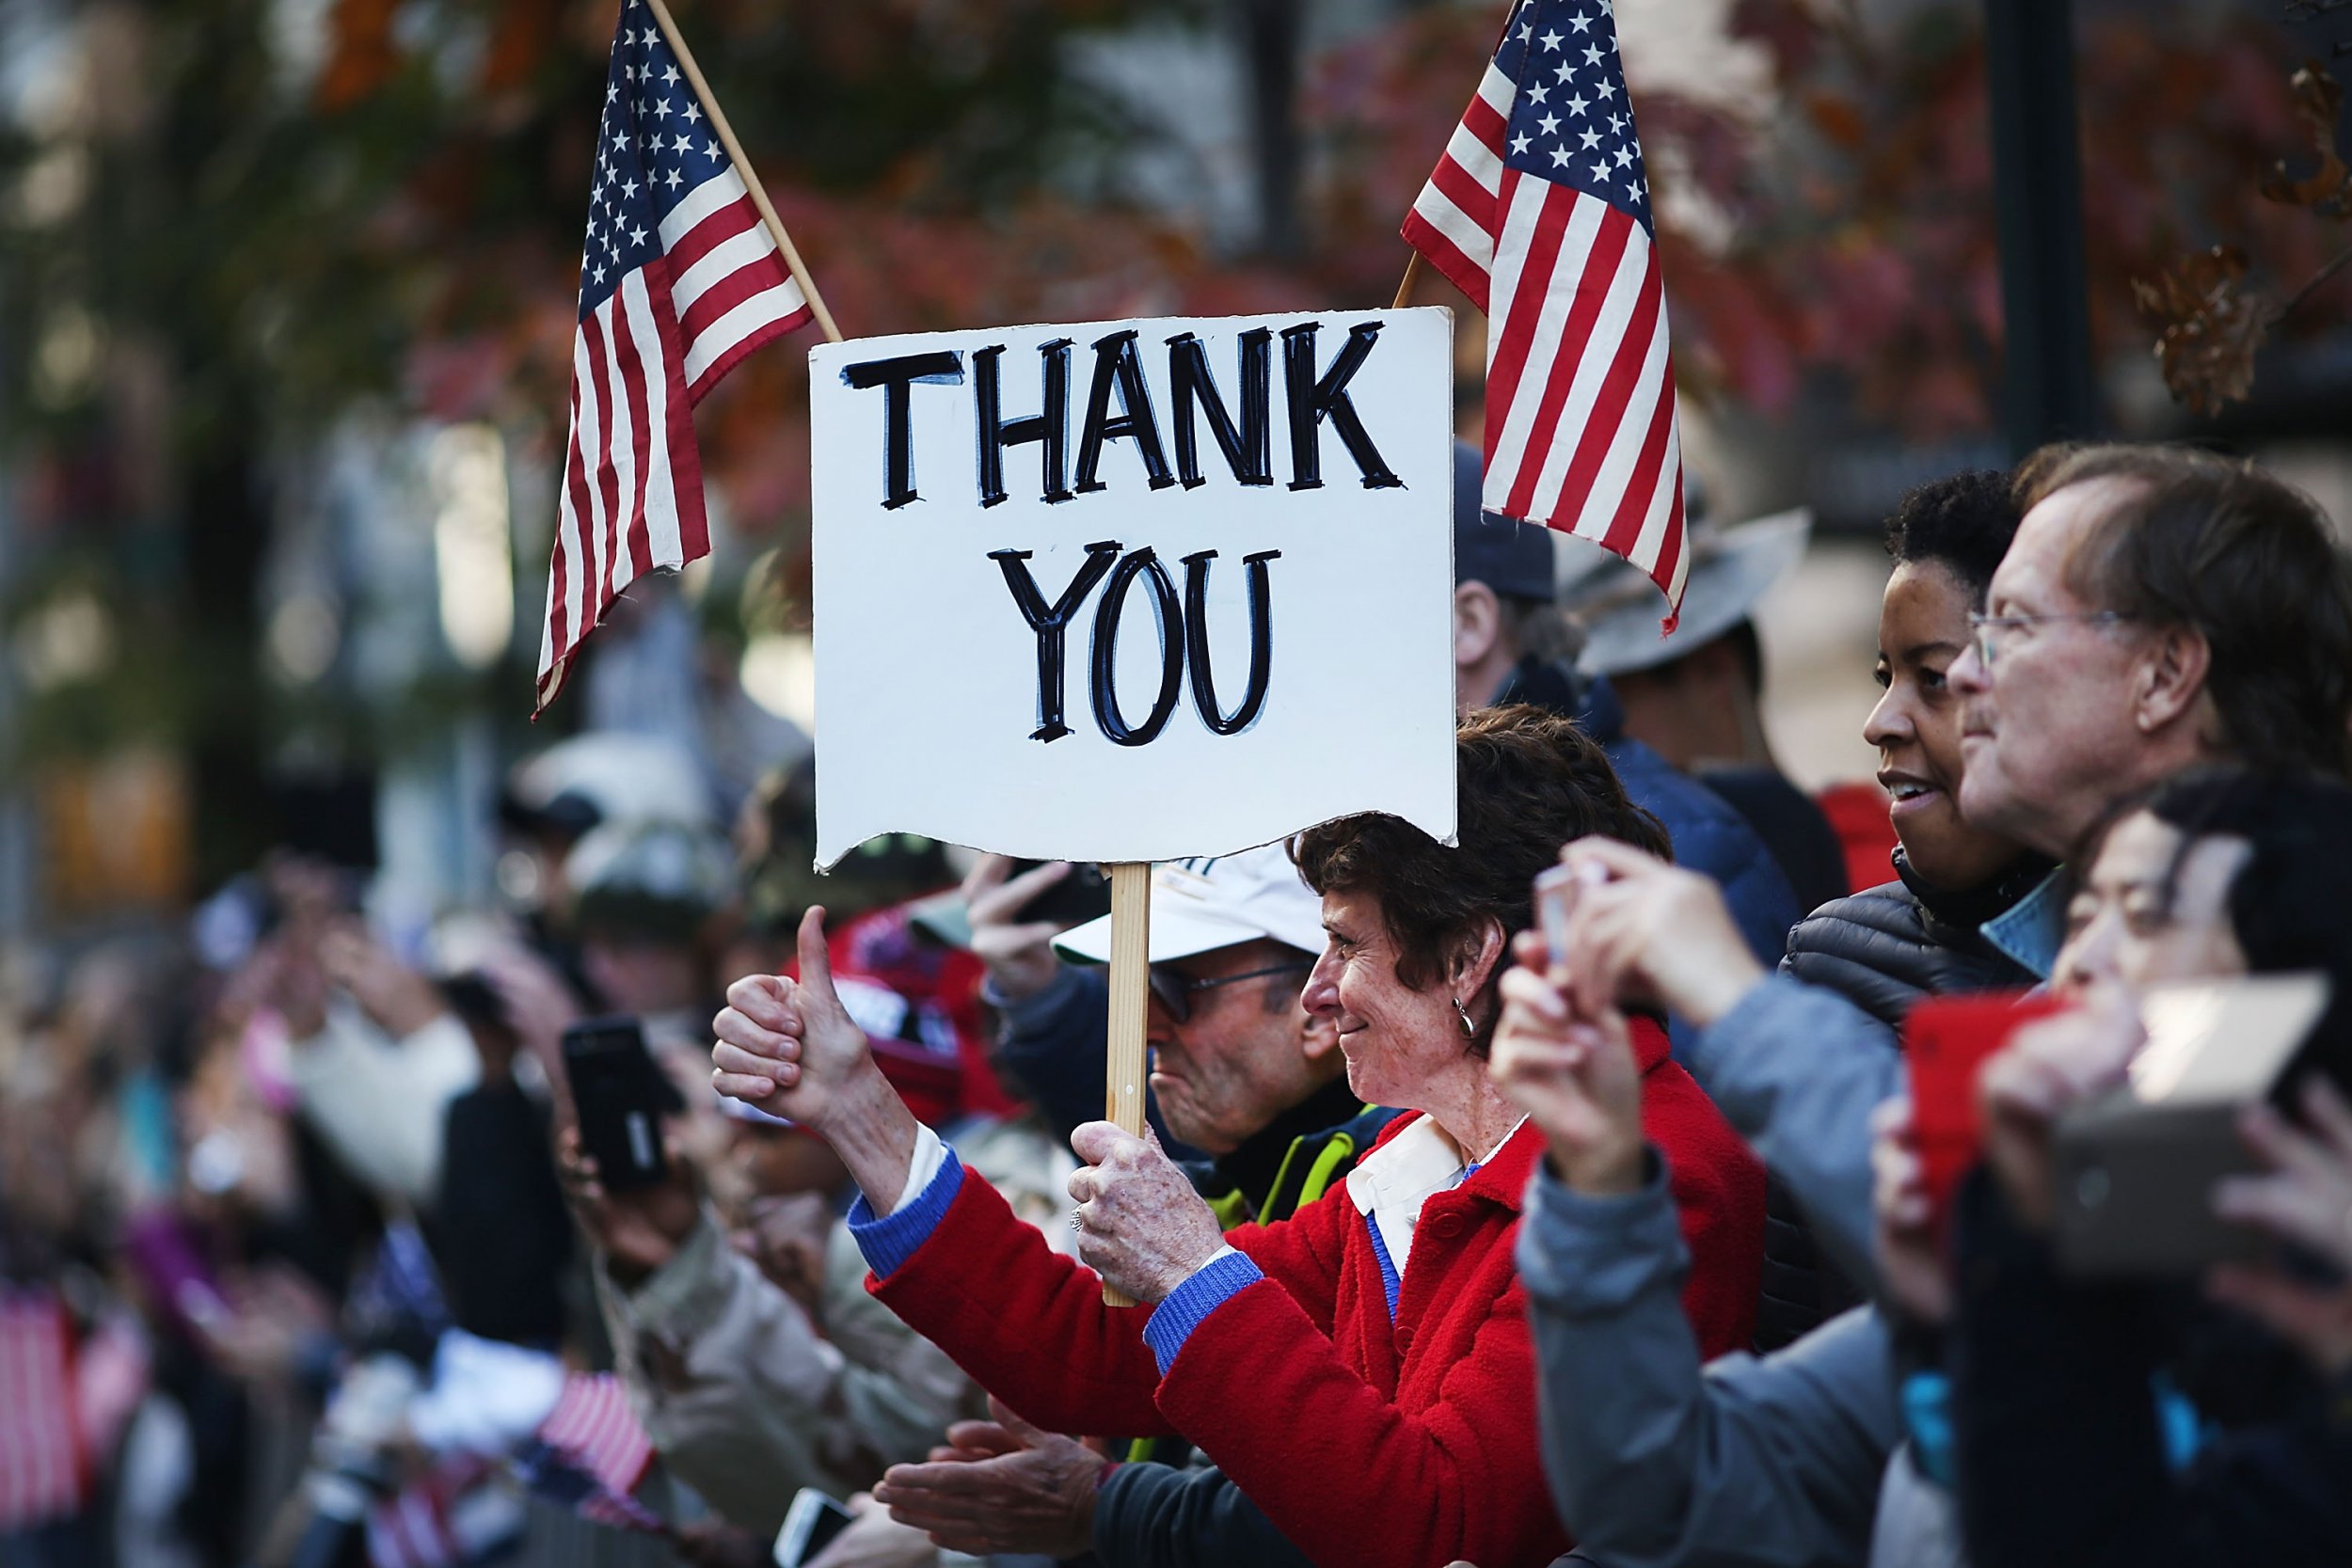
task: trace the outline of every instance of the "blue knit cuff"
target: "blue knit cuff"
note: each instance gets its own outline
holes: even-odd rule
[[[878,1217],[862,1193],[848,1214],[848,1225],[869,1268],[878,1278],[887,1278],[920,1249],[947,1212],[961,1186],[964,1170],[954,1152],[948,1149],[936,1174],[921,1194],[888,1215]]]
[[[1249,1258],[1234,1250],[1217,1255],[1183,1282],[1154,1308],[1142,1332],[1152,1351],[1162,1376],[1166,1376],[1192,1331],[1229,1298],[1264,1276]]]

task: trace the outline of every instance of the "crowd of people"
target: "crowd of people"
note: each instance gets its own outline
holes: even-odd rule
[[[1562,573],[1554,535],[1481,514],[1468,449],[1455,504],[1458,843],[1376,813],[1317,825],[1286,844],[1154,868],[1151,896],[1148,1130],[1104,1120],[1108,895],[1088,870],[880,840],[818,878],[810,766],[784,768],[736,812],[671,742],[592,733],[518,767],[500,801],[506,901],[389,942],[351,869],[287,852],[208,899],[180,942],[100,943],[57,971],[13,967],[0,1069],[0,1566],[573,1562],[937,1568],[952,1563],[1687,1568],[2352,1561],[2352,574],[2320,509],[2258,468],[2180,448],[2099,445],[1924,484],[1888,519],[1874,709],[1854,718],[1882,760],[1878,794],[1807,798],[1764,745],[1753,598],[1792,551],[1786,523],[1701,532],[1680,631],[1607,568]],[[2225,1238],[2210,1259],[2136,1269],[2085,1267],[2069,1227],[2102,1200],[2067,1152],[2083,1117],[2146,1086],[2158,998],[2316,974],[2316,1020],[2233,1108],[2220,1173],[2169,1185],[2157,1228]],[[642,1036],[660,1149],[626,1174],[593,1150],[571,1044],[590,1022]],[[1974,999],[1985,1056],[1974,1078],[1930,1075],[1918,1021]]]

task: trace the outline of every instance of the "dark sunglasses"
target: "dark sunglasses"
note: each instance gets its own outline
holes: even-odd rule
[[[1152,996],[1158,1000],[1174,1022],[1188,1022],[1196,993],[1255,979],[1312,969],[1314,959],[1301,959],[1228,975],[1205,978],[1190,976],[1163,964],[1151,965],[1147,974]]]

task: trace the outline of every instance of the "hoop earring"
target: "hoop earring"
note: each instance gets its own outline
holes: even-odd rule
[[[1475,1039],[1476,1028],[1473,1021],[1461,1000],[1457,997],[1451,999],[1466,1038]]]

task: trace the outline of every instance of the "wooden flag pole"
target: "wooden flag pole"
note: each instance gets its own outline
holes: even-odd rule
[[[777,215],[758,176],[744,154],[718,102],[710,90],[663,0],[644,0],[698,98],[708,108],[711,123],[736,170],[828,341],[838,343],[844,340],[794,244]]]
[[[1108,1037],[1105,1117],[1123,1131],[1141,1137],[1145,1130],[1146,1027],[1149,1000],[1148,972],[1151,866],[1148,863],[1115,863],[1110,865],[1112,938],[1108,985]],[[1132,1307],[1137,1303],[1106,1283],[1102,1295],[1106,1306]]]
[[[1422,254],[1416,250],[1411,252],[1407,264],[1393,299],[1391,309],[1401,309],[1407,307],[1416,285],[1422,263]]]

